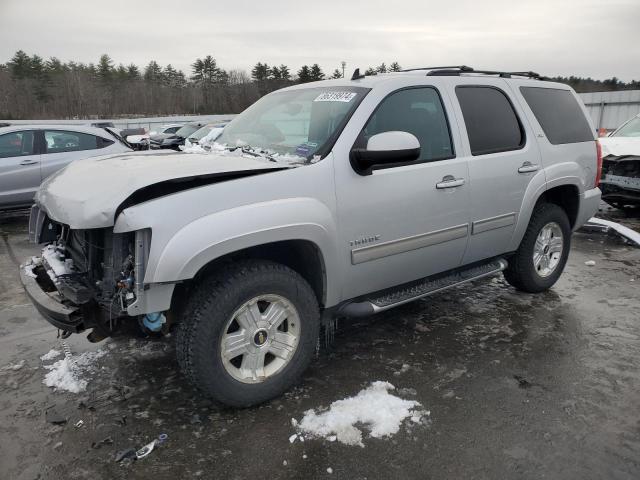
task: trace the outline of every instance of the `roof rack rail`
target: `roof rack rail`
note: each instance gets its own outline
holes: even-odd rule
[[[465,65],[462,65],[458,66],[450,66],[428,67],[423,67],[408,69],[401,70],[401,72],[409,72],[425,70],[435,70],[452,69],[456,69],[460,71],[473,71],[473,68]]]
[[[510,72],[486,70],[477,70],[471,67],[464,65],[458,66],[428,67],[415,68],[402,70],[402,72],[411,72],[415,71],[428,70],[426,74],[428,76],[458,76],[461,74],[469,73],[491,75],[496,75],[502,78],[510,78],[513,76],[517,76],[531,78],[533,79],[546,80],[547,78],[535,72],[530,71]]]

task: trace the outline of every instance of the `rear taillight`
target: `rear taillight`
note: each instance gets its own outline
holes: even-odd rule
[[[602,148],[600,143],[597,139],[595,142],[596,143],[597,159],[597,167],[594,188],[595,188],[599,186],[601,179],[603,163],[602,152]]]

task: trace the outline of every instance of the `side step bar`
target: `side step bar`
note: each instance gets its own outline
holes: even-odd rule
[[[469,268],[458,269],[443,275],[429,277],[405,284],[370,295],[364,297],[358,300],[348,303],[340,308],[337,313],[339,316],[356,317],[361,317],[384,311],[464,283],[499,273],[507,268],[508,263],[503,257],[483,264],[473,266]]]

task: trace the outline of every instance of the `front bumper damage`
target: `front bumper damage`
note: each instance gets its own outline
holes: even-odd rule
[[[98,339],[113,335],[129,326],[141,324],[152,330],[163,325],[166,318],[156,310],[149,310],[159,295],[170,299],[174,284],[157,288],[144,284],[143,280],[151,241],[151,231],[147,229],[131,233],[115,234],[111,228],[84,230],[71,230],[66,226],[50,220],[43,210],[33,207],[31,214],[29,232],[31,241],[35,243],[47,243],[43,248],[41,257],[33,257],[20,268],[20,278],[25,291],[37,310],[49,323],[66,332],[79,333],[90,328],[94,329],[92,335]],[[166,301],[160,302],[168,309],[171,303]],[[144,317],[151,313],[149,322]]]
[[[617,207],[628,205],[640,205],[640,156],[631,155],[619,156],[609,155],[603,159],[603,166],[602,179],[600,185],[603,200]]]

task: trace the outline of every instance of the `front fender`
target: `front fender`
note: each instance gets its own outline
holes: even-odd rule
[[[336,266],[335,262],[337,258],[335,242],[336,228],[334,219],[329,208],[317,200],[309,198],[290,198],[247,205],[221,211],[196,219],[179,230],[161,247],[154,249],[153,242],[144,283],[171,282],[193,278],[200,269],[212,261],[225,255],[247,248],[285,240],[306,240],[314,243],[322,254],[327,276],[327,304],[334,302],[339,293],[335,291]]]

